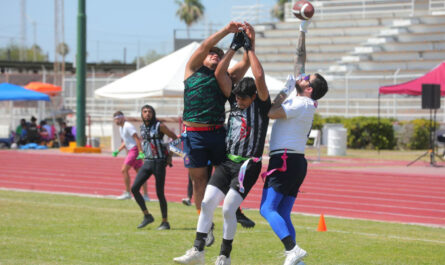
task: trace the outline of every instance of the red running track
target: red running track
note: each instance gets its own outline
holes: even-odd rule
[[[340,159],[319,163],[310,163],[307,176],[293,209],[296,212],[319,215],[320,214],[343,217],[440,226],[445,227],[445,168],[429,169],[424,165],[407,167],[405,161],[372,161],[360,159]],[[8,150],[0,152],[0,189],[16,189],[51,192],[59,192],[107,196],[119,196],[124,189],[120,169],[124,158],[115,158],[104,155],[82,154],[65,154],[52,151],[19,151]],[[167,168],[166,195],[168,201],[179,202],[186,195],[187,181],[187,173],[180,160],[175,160],[173,168]],[[243,204],[244,208],[259,208],[263,181],[259,180]],[[150,197],[155,199],[154,178],[148,180]],[[132,180],[136,174],[131,172]]]

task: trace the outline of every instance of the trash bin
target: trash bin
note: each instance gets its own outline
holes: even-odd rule
[[[321,144],[323,145],[327,145],[328,140],[328,130],[331,128],[344,128],[343,124],[339,123],[327,123],[323,125],[322,131],[322,135]]]
[[[327,155],[330,156],[342,156],[346,155],[347,137],[347,131],[345,128],[333,127],[328,130],[327,149]]]

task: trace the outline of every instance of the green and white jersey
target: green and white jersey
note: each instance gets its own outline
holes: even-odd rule
[[[224,106],[227,99],[222,92],[218,84],[214,74],[214,71],[204,66],[203,66],[192,75],[184,81],[185,88],[184,93],[184,104],[183,121],[186,121],[205,124],[223,124],[225,120],[225,110]]]

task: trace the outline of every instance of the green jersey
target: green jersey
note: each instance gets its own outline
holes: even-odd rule
[[[184,93],[184,104],[183,121],[186,121],[205,124],[223,124],[225,120],[225,110],[224,106],[227,99],[221,90],[214,75],[214,71],[204,66],[202,66],[192,75],[184,81],[185,88]]]

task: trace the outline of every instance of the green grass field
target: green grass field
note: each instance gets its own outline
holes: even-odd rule
[[[142,230],[135,229],[143,217],[134,201],[120,201],[109,199],[8,191],[0,190],[0,264],[150,264],[174,264],[172,258],[183,254],[193,243],[197,218],[194,208],[175,203],[169,203],[169,220],[172,227],[171,231],[158,231],[154,229],[161,223],[158,202],[148,202],[148,207],[155,217],[155,223]],[[293,215],[298,244],[308,251],[309,255],[304,261],[308,264],[445,264],[445,229],[403,224],[344,219],[325,217],[328,232],[316,232],[319,216]],[[282,264],[284,260],[281,242],[276,237],[265,220],[254,210],[244,212],[257,223],[255,229],[247,230],[239,227],[233,246],[232,265]],[[215,211],[215,244],[206,250],[206,264],[213,264],[219,252],[222,232],[222,222],[221,209]]]

